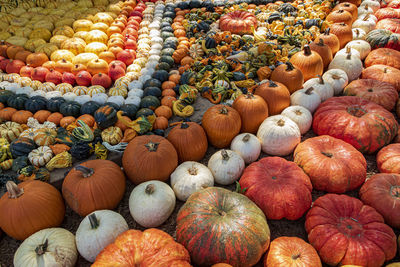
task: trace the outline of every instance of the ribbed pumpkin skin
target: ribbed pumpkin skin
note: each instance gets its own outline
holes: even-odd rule
[[[36,148],[35,142],[32,139],[24,137],[20,137],[12,142],[10,146],[10,150],[14,158],[16,158],[22,156],[27,156],[32,150]]]
[[[80,165],[93,169],[94,173],[88,177],[84,177],[82,173],[74,168],[71,170],[65,178],[62,187],[62,193],[64,198],[70,207],[81,216],[85,216],[90,213],[96,210],[107,209],[114,209],[122,199],[125,191],[125,176],[124,174],[118,165],[111,161],[98,159],[96,160],[92,160],[81,163]]]
[[[313,127],[313,131],[318,135],[329,135],[342,140],[352,145],[362,153],[373,153],[385,145],[390,143],[397,133],[398,128],[398,124],[393,114],[377,104],[361,98],[353,96],[332,97],[320,105],[314,114]]]
[[[246,267],[255,265],[268,248],[270,239],[270,231],[264,214],[253,202],[243,195],[222,188],[210,187],[192,194],[180,210],[177,217],[176,240],[187,248],[192,258],[193,262],[199,266],[210,266],[217,263],[224,262],[236,267]]]
[[[366,179],[367,164],[364,156],[351,145],[339,139],[326,135],[310,138],[298,145],[294,152],[294,162],[299,165],[310,178],[315,189],[330,192],[341,193],[358,188]]]
[[[165,181],[169,179],[170,174],[174,171],[178,164],[178,155],[173,145],[166,139],[160,136],[154,135],[144,135],[135,138],[129,143],[123,155],[122,162],[124,170],[130,180],[136,184],[151,180],[156,180]]]
[[[114,125],[117,121],[117,117],[116,110],[112,107],[108,105],[98,108],[94,114],[94,116],[95,120],[100,129],[104,129]]]
[[[269,251],[266,255],[264,263],[264,267],[322,267],[321,261],[315,249],[308,243],[301,239],[297,237],[289,237],[283,236],[275,239],[271,242],[270,246]]]
[[[372,207],[365,205],[358,199],[345,195],[327,194],[317,199],[308,213],[306,217],[305,226],[310,244],[318,251],[322,261],[331,266],[351,264],[360,266],[377,267],[382,266],[384,262],[395,257],[397,248],[396,240],[396,236],[391,228],[385,224],[381,215]]]
[[[19,197],[15,199],[9,198],[8,193],[5,193],[0,200],[0,226],[2,230],[15,239],[20,240],[24,240],[32,234],[42,229],[59,226],[63,221],[65,213],[65,209],[64,202],[61,195],[58,190],[49,184],[41,181],[34,180],[21,183],[17,186],[25,192]]]
[[[274,219],[278,220],[284,218],[291,220],[299,219],[311,206],[312,200],[311,194],[312,188],[310,178],[294,163],[279,157],[265,157],[247,167],[239,181],[241,188],[247,188],[244,194],[261,208],[268,219]]]
[[[393,85],[388,83],[376,80],[370,79],[359,79],[353,81],[348,85],[344,88],[343,94],[349,96],[357,96],[373,102],[380,105],[389,111],[393,109],[399,97],[397,91]]]
[[[190,161],[200,161],[204,156],[207,151],[208,147],[208,143],[206,134],[203,128],[198,124],[194,122],[185,122],[173,128],[169,133],[167,138],[172,144],[175,148],[178,154],[179,162]]]
[[[115,241],[109,245],[96,257],[96,261],[90,266],[95,267],[126,266],[161,267],[190,267],[190,256],[187,250],[180,244],[174,241],[174,240],[169,234],[157,229],[151,228],[142,232],[138,230],[128,230],[117,237]]]
[[[398,207],[400,204],[400,174],[389,174],[379,173],[381,174],[376,174],[370,177],[366,182],[360,189],[360,197],[364,204],[369,205],[376,209],[384,218],[386,223],[395,228],[400,228],[400,214],[398,211]]]
[[[395,143],[397,144],[391,144],[383,148],[378,152],[376,160],[378,168],[381,173],[396,173],[400,174],[400,143]]]
[[[218,148],[223,148],[229,146],[233,138],[240,132],[241,126],[241,119],[239,113],[234,109],[224,105],[220,104],[210,107],[204,114],[202,120],[202,125],[207,135],[209,142],[214,146]]]
[[[379,49],[372,50],[365,59],[365,66],[368,67],[374,65],[378,65],[380,64],[390,66],[395,68],[400,69],[400,52],[393,49],[387,48],[377,48]]]

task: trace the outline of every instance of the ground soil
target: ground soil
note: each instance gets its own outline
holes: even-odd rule
[[[300,219],[295,221],[283,220],[268,220],[271,233],[271,240],[281,236],[297,236],[307,241],[307,235],[304,228],[305,216]],[[12,267],[13,257],[16,250],[21,243],[3,234],[0,238],[0,267]],[[127,189],[123,199],[116,210],[119,213],[126,219],[130,228],[143,230],[146,229],[137,224],[130,215],[128,205],[129,196],[134,186],[128,179],[127,182]],[[63,224],[60,226],[75,234],[76,231],[82,218],[67,207],[66,215]],[[177,214],[180,208],[184,203],[178,200],[174,212],[166,222],[158,228],[165,231],[175,237],[176,219]],[[199,98],[195,106],[196,112],[191,121],[200,122],[202,114],[211,104],[206,100]],[[365,155],[368,165],[368,177],[378,172],[375,159],[377,155]],[[218,150],[210,146],[205,157],[201,162],[207,165],[208,159]],[[76,265],[78,267],[85,267],[91,265],[80,256]],[[324,192],[313,190],[312,194],[313,200],[325,194]],[[309,131],[302,139],[303,140],[315,136],[313,132]],[[346,194],[354,197],[358,197],[358,191],[346,192]],[[234,184],[229,186],[221,186],[233,191],[235,188]],[[400,257],[396,256],[391,262],[400,261]],[[400,229],[395,229],[396,234],[400,235]],[[285,159],[293,160],[292,154]],[[256,266],[263,266],[261,260]],[[55,185],[60,189],[60,182]],[[259,157],[266,157],[266,154],[263,154]]]

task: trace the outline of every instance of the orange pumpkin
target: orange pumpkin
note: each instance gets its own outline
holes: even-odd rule
[[[4,108],[0,110],[0,119],[7,121],[11,121],[12,119],[13,114],[17,112],[17,110],[16,109],[11,107],[6,107],[8,108]]]
[[[36,112],[33,116],[36,120],[38,120],[39,123],[44,123],[51,114],[51,112],[47,110],[40,110]]]
[[[288,61],[284,64],[282,64],[275,68],[272,72],[270,79],[277,82],[284,84],[287,88],[291,94],[300,89],[303,88],[304,79],[301,71],[293,66],[293,64]]]
[[[348,2],[343,2],[345,3],[340,3],[335,6],[332,11],[340,10],[344,10],[350,12],[351,16],[352,14],[353,21],[357,19],[358,15],[358,11],[357,6],[353,4]]]
[[[36,180],[32,180],[21,183],[17,185],[13,182],[9,181],[6,185],[7,191],[0,199],[0,226],[3,231],[13,238],[19,240],[24,240],[32,234],[42,229],[59,226],[62,222],[64,218],[65,210],[64,202],[58,190],[48,183]],[[18,227],[16,227],[15,222],[18,222]]]
[[[111,62],[115,60],[115,54],[110,51],[104,51],[99,54],[99,59],[105,60],[109,65]]]
[[[69,125],[75,122],[76,118],[75,120],[75,117],[71,116],[65,116],[67,117],[63,117],[60,121],[60,126],[64,128],[65,128]]]
[[[320,39],[323,39],[324,43],[330,47],[333,55],[334,55],[339,51],[340,47],[340,42],[337,36],[334,34],[330,32],[330,28],[327,28],[324,33],[319,35],[315,40],[316,43],[318,43]]]
[[[61,120],[63,117],[63,115],[61,113],[57,112],[53,113],[47,118],[47,121],[55,123],[58,126],[59,125]]]
[[[93,75],[100,73],[108,73],[109,69],[109,67],[107,61],[100,59],[94,59],[90,61],[89,62],[87,65],[87,69],[90,74]]]
[[[305,266],[310,267],[322,267],[321,261],[319,257],[317,252],[312,245],[297,237],[289,237],[283,236],[275,239],[271,242],[270,246],[269,251],[266,255],[264,262],[264,267],[282,266],[289,267]]]
[[[279,114],[286,108],[290,105],[290,92],[284,84],[277,82],[273,82],[271,80],[258,86],[255,90],[254,94],[262,97],[268,105],[268,115],[275,115]]]
[[[332,61],[333,57],[332,51],[330,47],[329,46],[325,44],[323,39],[319,39],[318,43],[314,42],[310,43],[310,48],[311,50],[316,52],[321,56],[323,63],[324,69],[326,69],[331,61]]]
[[[6,56],[10,59],[15,59],[15,57],[17,53],[25,50],[24,48],[19,46],[11,45],[12,46],[8,46],[6,50]]]
[[[325,20],[331,23],[344,23],[348,25],[351,25],[353,21],[353,17],[351,13],[345,10],[341,9],[333,11],[330,13],[329,13]]]
[[[362,79],[372,79],[384,82],[387,82],[391,84],[395,87],[398,92],[400,91],[400,70],[389,66],[377,64],[369,67],[363,70],[361,76]]]
[[[129,143],[122,157],[122,165],[129,179],[136,184],[151,180],[156,180],[165,181],[169,179],[170,174],[174,171],[178,164],[178,156],[176,151],[172,144],[166,139],[160,136],[154,135],[143,135],[135,138]]]
[[[73,211],[82,216],[84,216],[96,210],[103,209],[114,209],[122,199],[125,191],[125,176],[120,167],[112,161],[98,159],[84,162],[72,169],[65,178],[62,187],[62,193],[64,198]],[[107,191],[107,195],[103,193]]]
[[[94,127],[95,123],[95,120],[93,116],[89,114],[84,114],[77,118],[77,120],[81,120],[87,124],[90,128]]]
[[[343,48],[348,42],[352,41],[353,37],[353,34],[351,26],[345,23],[341,22],[339,23],[334,23],[331,25],[330,26],[330,32],[338,37],[340,45],[340,48]]]
[[[161,101],[161,105],[167,106],[171,108],[172,108],[173,104],[173,101],[176,101],[176,98],[171,96],[167,96],[163,97]]]
[[[169,81],[171,81],[175,83],[175,84],[179,84],[180,82],[180,78],[182,77],[178,74],[173,74],[169,76]]]
[[[162,83],[162,90],[169,89],[173,89],[176,85],[177,84],[171,81],[166,81]]]
[[[33,114],[29,111],[25,110],[21,110],[14,113],[11,118],[11,121],[16,122],[20,124],[26,124],[28,120],[28,118],[33,116]]]
[[[365,59],[365,66],[367,67],[380,64],[390,66],[395,68],[400,69],[400,52],[390,48],[379,48],[371,51]]]
[[[171,89],[167,89],[162,91],[162,95],[163,97],[166,96],[170,96],[175,97],[176,95],[175,91]]]
[[[304,45],[304,51],[296,52],[298,53],[294,54],[290,60],[291,63],[302,72],[305,81],[309,80],[309,79],[317,77],[317,75],[322,75],[324,67],[323,61],[320,55],[316,52],[312,51],[308,45]]]
[[[45,53],[41,53],[42,52],[38,53],[33,53],[29,55],[26,59],[26,63],[30,65],[32,67],[37,67],[42,66],[45,62],[49,61],[49,59]]]
[[[74,65],[70,62],[65,59],[60,59],[62,60],[57,61],[55,65],[55,70],[61,73],[67,72],[71,72],[72,69]]]
[[[114,242],[109,245],[97,256],[95,261],[92,265],[92,267],[120,266],[165,266],[190,267],[190,255],[184,246],[174,241],[174,239],[168,234],[160,230],[153,228],[142,231],[136,230],[129,230],[118,236]]]
[[[235,109],[221,104],[210,107],[204,114],[202,120],[202,125],[207,135],[209,142],[214,146],[218,148],[222,148],[226,147],[230,144],[232,140],[240,131],[242,123],[241,120],[240,115]]]
[[[63,152],[71,150],[69,149],[71,148],[67,145],[63,144],[54,144],[56,145],[51,145],[49,146],[55,155],[59,154]]]
[[[159,107],[154,110],[156,111],[154,111],[157,117],[162,117],[160,116],[167,118],[165,119],[170,119],[172,116],[172,110],[171,108],[167,106],[162,105],[160,106]]]
[[[161,117],[157,117],[153,125],[153,129],[160,129],[164,130],[168,128],[168,119],[162,116]]]
[[[26,58],[31,54],[31,52],[26,50],[22,51],[22,50],[18,52],[17,52],[15,56],[16,61],[17,60],[20,60],[24,62],[26,62]]]
[[[231,106],[236,110],[237,110],[240,115],[242,124],[241,125],[241,132],[252,133],[256,133],[258,129],[261,124],[268,116],[268,105],[262,97],[258,95],[254,95],[250,93],[246,94],[243,94],[237,97]]]

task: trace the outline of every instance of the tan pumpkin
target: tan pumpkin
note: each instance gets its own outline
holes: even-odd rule
[[[42,39],[38,38],[34,38],[29,40],[25,43],[24,48],[32,52],[35,52],[36,48],[40,46],[41,45],[46,44],[46,41]]]
[[[68,39],[68,37],[63,35],[55,35],[50,39],[50,43],[55,45],[59,48],[61,48],[61,44]]]
[[[52,33],[54,37],[54,35],[62,35],[67,37],[72,38],[75,32],[74,31],[71,27],[67,26],[63,26],[61,27],[55,28]]]
[[[49,41],[52,36],[51,32],[47,29],[43,28],[36,28],[38,29],[34,29],[29,36],[30,40],[31,39],[37,38],[45,40],[47,42]]]
[[[52,53],[58,50],[58,46],[54,44],[48,43],[41,45],[35,49],[35,53],[43,53],[47,55],[50,59]]]

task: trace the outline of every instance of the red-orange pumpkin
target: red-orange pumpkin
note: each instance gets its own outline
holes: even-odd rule
[[[219,28],[223,31],[228,31],[232,33],[233,34],[252,34],[252,30],[256,28],[257,28],[257,19],[252,13],[244,11],[239,11],[239,10],[224,15],[220,18],[219,23]]]
[[[63,115],[62,114],[58,112],[55,112],[51,114],[47,119],[47,121],[55,123],[57,126],[60,125],[61,120],[63,119]]]
[[[45,62],[49,61],[49,59],[46,54],[42,53],[33,53],[26,57],[26,63],[30,65],[32,67],[37,67],[42,66]]]
[[[18,111],[14,108],[10,107],[7,107],[0,110],[0,119],[7,121],[11,121],[12,119],[13,114],[17,112]]]
[[[365,205],[358,199],[345,195],[327,194],[317,199],[308,213],[306,217],[305,227],[307,231],[309,241],[319,253],[321,260],[331,266],[343,265],[374,266],[381,266],[387,261],[395,257],[397,248],[396,240],[396,236],[391,228],[385,224],[381,215],[372,207]]]
[[[178,155],[173,145],[166,139],[160,136],[152,135],[148,136],[144,135],[135,138],[129,143],[123,155],[122,162],[124,170],[130,180],[136,184],[151,180],[158,180],[165,181],[169,179],[170,174],[174,171],[178,164]]]
[[[329,135],[341,139],[350,144],[363,153],[373,153],[382,147],[390,143],[397,133],[398,128],[398,124],[393,114],[388,111],[379,105],[361,98],[353,96],[332,97],[320,105],[314,114],[313,123],[313,131],[319,135]]]
[[[33,116],[33,114],[29,111],[25,110],[21,110],[16,112],[12,115],[11,120],[14,122],[16,122],[20,124],[26,124],[28,120],[28,118]]]
[[[65,178],[62,187],[62,193],[64,198],[73,211],[82,216],[84,216],[96,210],[105,209],[114,209],[122,199],[125,191],[125,176],[120,167],[112,161],[98,159],[84,162],[72,169]]]
[[[380,65],[373,65],[363,70],[361,76],[362,79],[372,79],[390,83],[395,87],[397,91],[400,91],[400,70],[389,66],[378,64]]]
[[[142,232],[138,230],[129,230],[118,236],[114,242],[109,245],[97,256],[95,261],[92,265],[92,267],[125,266],[161,266],[190,267],[190,256],[185,247],[175,241],[169,234],[157,229],[151,228]]]
[[[315,189],[329,192],[342,193],[357,188],[365,181],[366,177],[367,164],[363,155],[349,144],[339,139],[325,135],[322,136],[310,138],[298,145],[294,152],[294,162],[299,165],[310,178]]]
[[[379,21],[377,23],[375,28],[378,29],[383,29],[391,31],[391,32],[399,34],[400,32],[400,19],[398,18],[387,18]]]
[[[48,183],[36,180],[19,183],[18,185],[12,182],[7,182],[6,187],[8,192],[3,195],[0,200],[0,226],[3,231],[13,238],[19,240],[24,240],[32,234],[42,229],[59,226],[62,222],[64,218],[65,210],[64,202],[61,195],[58,190]]]
[[[389,66],[399,69],[400,69],[400,52],[393,49],[387,48],[379,48],[371,51],[365,59],[365,66],[368,67],[374,65],[379,65],[377,64]]]
[[[360,197],[363,202],[367,205],[369,205],[376,209],[384,218],[386,223],[395,228],[400,228],[400,213],[398,212],[398,208],[400,204],[400,174],[376,174],[371,176],[361,188],[360,191]]]
[[[270,246],[269,251],[266,255],[264,263],[264,267],[298,267],[302,266],[307,267],[322,267],[321,261],[315,249],[308,243],[301,239],[297,237],[289,237],[283,236],[275,239],[271,242]]]
[[[310,179],[303,171],[303,170],[294,163],[279,157],[265,157],[258,161],[253,163],[245,169],[243,174],[239,182],[241,188],[246,188],[244,194],[261,208],[268,219],[278,220],[284,218],[291,220],[297,220],[311,207],[312,199],[311,193],[312,187]]]
[[[400,174],[400,144],[391,144],[383,148],[378,152],[376,160],[379,171],[383,173],[396,173]]]
[[[240,132],[241,126],[241,120],[240,115],[235,109],[221,104],[210,107],[204,114],[202,120],[202,125],[207,135],[209,142],[214,146],[218,148],[223,148],[228,146],[231,142],[234,137]]]
[[[184,122],[174,127],[169,133],[167,138],[172,144],[175,148],[178,154],[179,162],[190,161],[200,161],[204,156],[207,151],[208,146],[207,137],[205,132],[203,128],[198,124],[194,122]]]

